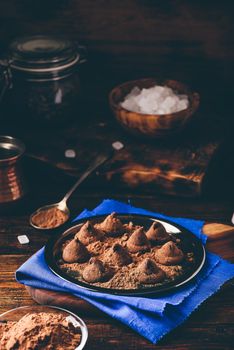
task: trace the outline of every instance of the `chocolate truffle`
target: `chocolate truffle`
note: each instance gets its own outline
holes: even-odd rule
[[[97,230],[94,227],[90,221],[87,221],[81,228],[75,237],[79,239],[79,241],[85,245],[89,245],[89,244],[94,242],[100,240],[101,236],[101,233]]]
[[[127,246],[130,252],[135,253],[139,252],[143,252],[149,250],[150,246],[149,242],[145,234],[143,227],[140,227],[134,231],[130,237],[127,242]]]
[[[75,238],[67,244],[63,250],[62,257],[64,261],[68,263],[83,262],[87,261],[89,257],[89,254],[85,246],[76,238]]]
[[[159,249],[157,251],[155,254],[156,261],[162,264],[167,265],[175,265],[179,263],[184,259],[184,255],[182,251],[178,248],[174,242],[170,241],[166,243]]]
[[[146,233],[147,238],[152,242],[158,244],[164,243],[170,240],[170,236],[165,229],[163,225],[160,222],[154,221],[148,231]]]
[[[109,271],[108,270],[104,265],[103,262],[96,258],[91,258],[88,265],[85,268],[82,275],[84,280],[90,283],[93,283],[105,280],[108,275]]]
[[[95,227],[96,229],[100,229],[102,231],[111,235],[115,236],[124,232],[124,228],[122,222],[116,217],[116,213],[111,213],[113,214],[108,215],[104,221],[99,224],[96,224]]]
[[[106,260],[112,263],[113,265],[122,266],[128,265],[132,260],[127,250],[121,245],[117,243],[115,243],[109,250],[106,255]]]
[[[140,263],[137,269],[139,273],[139,281],[144,284],[153,284],[159,282],[160,282],[165,279],[165,275],[166,276],[164,271],[158,267],[154,260],[147,258]]]

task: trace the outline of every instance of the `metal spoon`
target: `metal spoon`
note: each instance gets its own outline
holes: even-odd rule
[[[97,168],[107,160],[110,156],[110,152],[108,153],[99,155],[94,161],[81,176],[68,192],[66,194],[63,199],[59,202],[41,207],[31,214],[30,219],[30,225],[34,227],[35,228],[42,230],[48,230],[60,227],[62,225],[66,222],[67,222],[70,216],[70,211],[68,207],[67,206],[67,201],[80,184]],[[32,220],[33,216],[37,214],[42,211],[45,211],[52,208],[57,208],[61,211],[66,214],[66,219],[62,224],[58,225],[55,227],[49,227],[49,228],[37,226]]]

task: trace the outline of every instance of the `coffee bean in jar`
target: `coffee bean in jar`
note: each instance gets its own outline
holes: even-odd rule
[[[31,125],[36,126],[44,125],[49,126],[64,125],[74,116],[78,118],[81,111],[81,105],[82,91],[80,82],[79,71],[81,63],[86,61],[84,55],[85,49],[74,42],[64,38],[59,38],[55,36],[33,36],[18,38],[9,45],[7,57],[4,61],[1,61],[5,79],[4,94],[2,98],[0,120],[20,125]]]

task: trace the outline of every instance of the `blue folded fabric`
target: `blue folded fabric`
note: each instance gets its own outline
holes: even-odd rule
[[[207,258],[204,267],[196,277],[189,283],[181,287],[175,292],[168,292],[164,296],[136,297],[117,296],[86,290],[72,283],[64,281],[52,273],[45,262],[44,255],[44,248],[42,248],[20,267],[16,272],[16,278],[19,282],[32,287],[70,293],[87,301],[112,317],[124,323],[149,340],[153,343],[157,343],[164,335],[179,325],[204,301],[215,292],[228,280],[234,277],[234,266],[213,253],[207,253]],[[202,232],[203,221],[179,218],[169,217],[163,214],[155,213],[113,200],[104,200],[98,207],[91,211],[85,210],[73,221],[83,218],[97,215],[108,214],[114,211],[117,213],[127,214],[125,213],[149,215],[156,218],[169,220],[172,222],[177,223],[191,231],[205,243],[206,237]]]

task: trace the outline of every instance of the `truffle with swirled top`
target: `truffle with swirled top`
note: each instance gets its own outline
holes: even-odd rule
[[[158,266],[157,265],[154,260],[150,259],[151,258],[146,258],[140,263],[137,269],[137,270],[139,274],[139,281],[144,284],[153,284],[158,283],[164,280],[166,275],[165,276],[165,272]]]
[[[100,282],[101,281],[106,280],[109,275],[110,275],[110,271],[106,265],[100,260],[96,258],[91,258],[88,265],[85,268],[82,275],[84,280],[90,283]]]
[[[120,219],[117,218],[116,213],[112,212],[114,213],[112,213],[106,217],[104,221],[100,223],[95,225],[96,230],[100,230],[111,236],[116,236],[122,234],[124,231],[124,227]]]
[[[85,246],[76,238],[75,238],[69,242],[65,247],[63,250],[62,257],[65,262],[69,263],[84,262],[88,260],[89,256],[89,254]]]
[[[160,222],[156,221],[154,222],[153,222],[149,229],[146,233],[147,238],[153,243],[156,244],[161,244],[166,242],[170,240],[171,238],[169,234],[167,232],[164,227]]]
[[[85,245],[86,246],[101,239],[102,236],[99,230],[96,229],[90,221],[87,221],[81,228],[78,232],[75,237],[79,239],[79,241]]]
[[[127,250],[123,246],[118,243],[116,243],[107,251],[106,256],[106,260],[110,262],[111,262],[111,264],[118,266],[124,266],[130,264],[132,260],[130,255]]]
[[[155,256],[157,262],[164,265],[176,265],[182,262],[184,258],[184,254],[181,249],[177,247],[177,246],[174,242],[170,241],[166,243],[161,247],[161,248],[156,251]]]
[[[150,248],[150,244],[145,234],[143,227],[140,227],[134,231],[130,237],[127,242],[127,246],[130,252],[135,253],[140,252],[144,252],[149,250]]]

